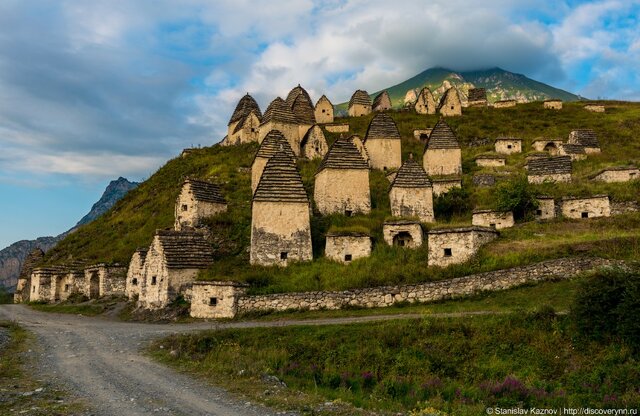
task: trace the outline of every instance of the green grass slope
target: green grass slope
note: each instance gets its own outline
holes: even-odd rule
[[[325,216],[313,215],[312,222],[314,261],[285,268],[249,267],[248,249],[250,236],[250,168],[257,144],[232,147],[216,146],[200,149],[186,157],[174,158],[119,202],[106,214],[92,223],[80,228],[47,254],[46,263],[63,264],[74,260],[127,262],[136,247],[149,245],[155,229],[173,226],[174,204],[183,179],[188,176],[211,179],[220,184],[229,202],[229,211],[206,221],[213,231],[212,243],[216,254],[214,265],[201,274],[201,278],[220,280],[233,279],[250,283],[254,293],[328,289],[332,290],[379,285],[426,281],[513,266],[579,253],[584,253],[619,258],[640,258],[640,213],[586,221],[558,220],[544,223],[528,222],[504,231],[500,239],[484,247],[474,261],[445,269],[426,267],[426,249],[406,250],[386,246],[382,241],[382,222],[390,215],[387,180],[382,171],[371,171],[372,210],[371,215],[348,218],[340,215]],[[472,208],[496,208],[494,188],[477,188],[472,185],[472,176],[477,173],[523,174],[525,154],[509,156],[506,167],[498,169],[477,168],[472,160],[479,154],[493,151],[492,139],[502,134],[523,137],[525,152],[531,149],[531,141],[539,136],[565,138],[574,128],[592,128],[597,132],[603,152],[574,163],[574,182],[570,184],[549,184],[532,186],[532,192],[554,196],[608,194],[615,201],[640,201],[640,182],[616,184],[594,183],[587,178],[603,167],[640,163],[640,104],[606,102],[607,112],[603,114],[588,113],[579,103],[568,103],[562,111],[544,110],[539,102],[508,109],[478,108],[466,109],[461,117],[446,119],[457,134],[463,149],[464,188],[469,191],[468,208],[453,217],[450,224],[470,224]],[[374,238],[374,251],[370,257],[345,266],[323,259],[324,235],[330,228],[367,228]],[[420,161],[424,145],[413,138],[413,129],[433,127],[438,117],[418,115],[410,112],[392,112],[402,137],[403,160],[411,153]],[[320,160],[298,162],[309,196],[313,195],[313,178]],[[363,135],[372,116],[339,120],[349,123],[352,133]],[[326,133],[331,143],[338,135]],[[438,224],[429,227],[445,225],[441,216]]]

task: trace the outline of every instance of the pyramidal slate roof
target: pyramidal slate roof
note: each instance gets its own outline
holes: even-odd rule
[[[163,250],[166,264],[169,269],[202,269],[208,267],[213,261],[212,249],[211,245],[207,242],[202,233],[191,231],[157,230],[156,235]]]
[[[308,124],[312,125],[315,124],[315,115],[314,108],[310,101],[305,98],[301,93],[295,99],[292,105],[292,110],[299,124]]]
[[[316,103],[315,108],[316,106],[316,109],[320,102],[325,101],[329,103],[329,104],[333,106],[333,105],[329,99],[324,95],[322,95],[318,100]]]
[[[362,90],[356,90],[352,96],[351,97],[349,103],[349,107],[350,107],[355,104],[366,105],[372,105],[372,103],[371,99],[369,95],[366,91]]]
[[[460,101],[460,96],[455,88],[456,87],[450,87],[452,88],[447,89],[440,99],[438,106],[438,110],[440,110],[443,105],[445,105],[446,101],[447,101],[450,95],[454,95],[454,93],[457,97],[457,100]]]
[[[228,124],[235,122],[244,118],[253,110],[259,119],[263,118],[259,107],[257,103],[252,96],[247,93],[246,95],[241,98],[236,107],[234,111]]]
[[[309,104],[309,105],[313,107],[312,101],[307,91],[299,84],[291,90],[288,94],[285,101],[289,108],[293,108],[294,101],[301,95]]]
[[[289,106],[287,106],[286,102],[279,97],[276,97],[269,105],[263,116],[261,124],[265,124],[270,121],[292,124],[297,124],[296,118]]]
[[[421,165],[414,160],[412,154],[410,158],[405,161],[398,171],[391,185],[391,188],[395,187],[408,188],[422,188],[431,187],[432,183]]]
[[[203,180],[192,178],[185,179],[184,185],[190,185],[191,190],[195,199],[195,200],[205,202],[211,203],[226,204],[226,201],[223,196],[220,187],[216,184]]]
[[[351,137],[347,138],[339,137],[332,145],[319,166],[317,173],[318,173],[327,168],[336,169],[369,169],[369,166],[354,143]]]
[[[148,252],[148,247],[138,247],[137,249],[136,247],[135,253],[138,253],[139,257],[140,257],[141,263],[144,263]]]
[[[253,201],[268,202],[301,202],[308,203],[309,200],[303,185],[302,179],[294,161],[288,154],[283,151],[278,151],[274,156],[269,159],[264,169],[259,183],[253,196]]]
[[[429,138],[425,146],[425,150],[430,149],[459,149],[460,146],[454,133],[447,123],[442,119],[440,119],[429,135]]]
[[[267,158],[268,159],[274,156],[278,152],[282,150],[293,160],[297,159],[288,141],[280,131],[274,129],[267,134],[260,145],[255,157]]]
[[[373,118],[369,124],[365,137],[365,142],[369,139],[399,139],[401,138],[396,124],[392,117],[385,113],[378,113]]]
[[[237,124],[233,132],[234,134],[238,132],[243,128],[244,124],[249,117],[252,112],[257,116],[259,122],[261,122],[261,115],[259,115],[253,110],[251,110],[247,115],[243,116],[239,119]]]
[[[391,101],[387,91],[385,90],[384,90],[377,95],[376,95],[373,101],[373,107],[375,108],[381,105],[382,104],[386,104],[390,109],[391,103]]]
[[[543,158],[539,158],[531,159],[527,164],[528,174],[533,175],[562,174],[572,173],[572,165],[570,156],[553,156],[555,157]]]
[[[44,251],[40,248],[35,248],[28,254],[23,263],[20,272],[19,279],[28,279],[30,276],[32,271],[35,267],[44,257]]]
[[[584,154],[586,153],[585,148],[585,146],[578,144],[577,144],[566,143],[561,145],[561,148],[568,154]]]
[[[474,89],[469,89],[468,98],[469,101],[478,101],[487,100],[486,92],[485,88],[472,88]]]
[[[591,129],[576,129],[571,132],[572,140],[570,140],[570,144],[576,144],[591,148],[600,148],[596,133]]]

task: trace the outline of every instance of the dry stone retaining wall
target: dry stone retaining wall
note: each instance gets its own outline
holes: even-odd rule
[[[347,307],[358,307],[369,308],[390,306],[399,302],[428,302],[468,295],[478,292],[503,290],[529,283],[559,278],[563,279],[604,266],[621,265],[621,262],[596,258],[563,258],[521,267],[477,274],[448,280],[411,285],[382,287],[331,292],[324,291],[276,294],[256,296],[239,296],[237,302],[237,310],[239,314],[260,311],[270,311],[336,309]]]

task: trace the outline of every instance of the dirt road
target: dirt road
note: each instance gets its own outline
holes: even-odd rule
[[[88,403],[92,414],[101,416],[172,415],[269,416],[277,413],[260,406],[240,401],[219,388],[213,387],[154,362],[140,352],[151,340],[171,334],[209,329],[290,326],[295,325],[325,325],[421,317],[416,314],[372,316],[297,321],[208,323],[204,322],[185,324],[150,324],[121,322],[103,318],[38,312],[23,305],[0,305],[0,319],[13,320],[36,334],[41,348],[41,355],[38,359],[37,366],[44,376],[50,377]]]

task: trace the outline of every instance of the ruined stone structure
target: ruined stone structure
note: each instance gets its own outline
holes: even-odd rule
[[[372,107],[372,111],[376,112],[387,111],[391,109],[392,107],[390,98],[386,90],[384,90],[374,97]]]
[[[560,146],[562,147],[563,141],[558,139],[552,140],[540,138],[533,141],[532,146],[536,152],[548,152],[552,156],[558,155]]]
[[[492,107],[498,109],[516,107],[518,101],[514,100],[500,100],[493,103]]]
[[[383,225],[383,236],[385,243],[391,246],[396,246],[408,248],[417,248],[423,245],[423,232],[421,224],[419,222],[406,220],[394,220],[390,221],[385,221]]]
[[[609,199],[608,195],[597,195],[589,197],[563,197],[561,203],[561,211],[563,216],[567,218],[580,219],[603,217],[608,217],[611,215]]]
[[[537,220],[543,220],[552,219],[556,217],[556,210],[555,201],[553,197],[547,196],[537,196],[536,198],[538,205],[535,215]]]
[[[286,266],[291,262],[312,260],[312,250],[310,220],[310,203],[295,163],[285,151],[278,151],[266,164],[259,183],[253,196],[252,205],[252,218],[250,263],[265,266],[275,265]]]
[[[459,178],[432,178],[431,180],[433,188],[433,196],[436,197],[440,195],[444,194],[448,192],[454,188],[462,188],[462,180]]]
[[[461,175],[462,171],[461,163],[462,163],[460,146],[454,133],[445,121],[441,119],[432,130],[424,150],[423,165],[426,172],[430,176]]]
[[[369,125],[365,136],[364,145],[370,160],[370,166],[375,169],[385,170],[398,168],[402,165],[401,158],[401,138],[397,127],[394,120],[387,113],[379,113],[374,116]]]
[[[409,89],[405,94],[404,101],[403,99],[404,107],[406,108],[410,108],[414,106],[417,101],[417,97],[416,90],[414,89]]]
[[[271,130],[279,130],[289,143],[291,148],[297,157],[300,153],[300,144],[301,138],[298,120],[289,106],[287,106],[286,102],[277,96],[270,104],[264,114],[260,128],[260,144]]]
[[[432,129],[415,129],[413,132],[414,139],[418,140],[425,144],[427,142]]]
[[[595,132],[590,129],[577,129],[570,132],[569,137],[567,143],[569,144],[578,145],[584,147],[585,154],[601,153],[600,145]]]
[[[468,107],[486,107],[488,102],[487,101],[487,97],[485,88],[473,88],[469,89],[468,96]]]
[[[475,226],[470,227],[443,229],[431,230],[427,232],[428,262],[428,266],[436,266],[445,267],[452,264],[464,263],[474,256],[483,245],[497,238],[499,234],[495,229],[484,227]]]
[[[436,103],[433,95],[429,88],[424,87],[420,92],[415,103],[414,108],[417,114],[436,114]]]
[[[640,179],[640,169],[636,167],[631,166],[627,167],[614,167],[606,168],[600,171],[591,177],[592,180],[611,183],[616,182],[625,182]]]
[[[195,228],[199,226],[202,219],[207,218],[227,210],[227,204],[218,185],[213,183],[193,178],[189,178],[184,181],[180,194],[177,199],[175,207],[175,229],[179,230],[187,228]]]
[[[401,166],[390,185],[389,196],[391,208],[391,214],[395,217],[417,217],[423,222],[435,222],[433,207],[433,187],[431,182],[423,168],[414,160],[411,154],[410,158]]]
[[[472,225],[492,228],[497,230],[512,227],[515,225],[513,213],[509,211],[507,212],[488,210],[474,210],[472,216]]]
[[[438,113],[445,117],[450,116],[458,116],[462,115],[462,105],[460,97],[458,92],[456,88],[452,87],[445,91],[441,98],[437,108]]]
[[[372,111],[372,104],[371,99],[366,91],[360,90],[356,90],[352,96],[349,102],[348,109],[348,115],[351,117],[358,117],[370,114]]]
[[[605,111],[605,106],[603,105],[586,105],[585,104],[584,109],[591,112],[600,113],[604,113]]]
[[[545,100],[543,103],[543,107],[546,109],[560,110],[563,106],[563,104],[562,100],[556,99],[548,99],[550,100]]]
[[[502,167],[506,165],[506,157],[502,156],[490,154],[483,154],[485,155],[480,155],[475,158],[476,165],[482,167]]]
[[[134,299],[140,295],[140,287],[142,286],[144,279],[144,269],[145,261],[148,250],[148,248],[137,248],[131,258],[128,268],[125,289],[125,296],[130,300]]]
[[[522,152],[522,139],[513,137],[498,137],[495,141],[495,151],[500,154],[504,154],[508,155]]]
[[[297,310],[316,310],[325,309],[332,310],[350,307],[372,308],[389,306],[402,302],[430,302],[446,299],[472,295],[479,292],[503,290],[522,285],[555,279],[566,279],[600,267],[621,265],[621,262],[596,258],[585,258],[577,257],[552,260],[520,267],[476,274],[458,278],[411,285],[401,285],[349,290],[334,292],[324,291],[274,294],[257,296],[237,296],[237,314],[244,314],[252,312],[259,312]]]
[[[347,264],[356,259],[369,257],[372,250],[372,245],[371,238],[368,234],[353,232],[331,232],[326,235],[325,256],[331,260]]]
[[[193,283],[191,290],[191,299],[190,316],[197,318],[206,318],[210,319],[223,318],[233,318],[237,312],[237,308],[238,298],[245,295],[248,285],[243,283],[228,281],[197,281]]]
[[[572,165],[571,156],[555,156],[553,157],[532,159],[527,162],[528,178],[529,183],[539,184],[546,181],[553,182],[571,182]]]
[[[22,266],[14,295],[14,303],[28,302],[30,298],[29,296],[30,292],[29,292],[31,285],[31,275],[36,265],[41,262],[44,257],[44,251],[39,248],[34,248],[25,259]]]
[[[328,98],[323,94],[317,102],[315,106],[314,112],[316,121],[319,124],[334,123],[334,112],[333,105]]]
[[[324,126],[327,131],[333,133],[345,133],[349,131],[350,127],[348,123],[341,123],[343,124],[338,124],[326,125]]]
[[[84,286],[81,292],[90,299],[97,299],[106,296],[117,296],[125,294],[126,279],[127,273],[127,268],[117,263],[113,264],[101,263],[89,266],[84,269]]]
[[[186,293],[191,287],[199,271],[207,268],[212,264],[213,258],[211,245],[205,240],[204,234],[194,231],[157,230],[145,258],[144,267],[144,276],[138,299],[138,306],[147,309],[157,309],[165,307],[180,295]]]
[[[228,124],[228,130],[227,137],[223,144],[230,145],[235,145],[259,140],[259,127],[261,122],[262,116],[260,109],[256,101],[247,93],[238,103],[232,115]]]
[[[264,168],[271,157],[281,150],[285,152],[293,161],[297,158],[288,141],[280,131],[276,130],[271,130],[265,137],[260,146],[252,164],[251,171],[251,178],[252,194],[255,192],[263,172]]]
[[[300,156],[308,159],[323,158],[327,152],[329,147],[321,127],[317,124],[308,129],[301,142],[301,151]]]
[[[37,267],[33,269],[30,277],[29,296],[28,301],[32,302],[41,301],[50,302],[56,297],[55,295],[58,289],[58,283],[68,272],[62,267],[54,266],[52,267]]]
[[[321,214],[341,213],[345,215],[350,216],[356,213],[369,214],[371,207],[369,179],[369,166],[351,138],[339,138],[332,145],[321,163],[315,176],[314,199],[317,208]]]
[[[557,153],[559,155],[565,156],[569,156],[572,161],[583,160],[587,158],[587,153],[586,155],[585,147],[577,144],[564,143],[559,146]]]

